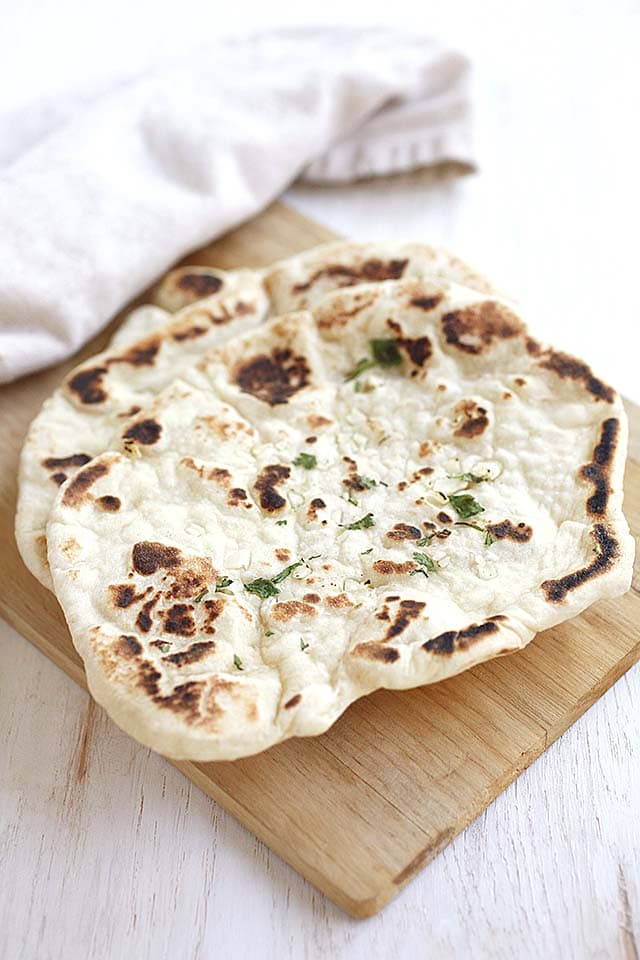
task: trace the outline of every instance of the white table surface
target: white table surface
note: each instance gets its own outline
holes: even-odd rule
[[[74,683],[10,628],[0,622],[0,958],[99,960],[103,958],[405,958],[637,958],[640,939],[640,750],[637,719],[640,700],[640,669],[632,669],[459,837],[380,915],[366,922],[349,919],[163,760],[124,736]],[[293,188],[287,199],[302,210],[349,236],[413,238],[446,244],[485,270],[527,305],[530,325],[538,335],[580,354],[630,397],[640,402],[637,347],[640,298],[637,231],[640,220],[638,125],[640,114],[640,8],[636,2],[448,3],[436,11],[400,0],[375,19],[406,27],[414,24],[455,40],[472,52],[477,64],[477,125],[481,173],[458,181],[425,176],[337,189]],[[115,60],[125,65],[186,44],[192,36],[255,24],[309,21],[311,11],[288,16],[286,4],[235,3],[224,15],[203,0],[166,4],[117,0],[98,7],[75,0],[54,4],[11,0],[2,7],[3,24],[16,30],[2,57],[15,101],[63,84],[77,70],[96,75]],[[330,22],[345,5],[329,0],[313,18]],[[350,20],[369,15],[373,6],[357,4],[346,12]],[[26,8],[38,30],[21,27]],[[2,86],[0,108],[9,102],[8,87]]]

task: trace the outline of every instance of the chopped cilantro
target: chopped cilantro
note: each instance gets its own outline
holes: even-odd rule
[[[351,495],[350,494],[346,501],[355,506],[359,505],[358,504],[357,500]]]
[[[394,339],[374,339],[369,341],[372,353],[376,363],[384,367],[399,365],[402,361],[401,355]]]
[[[278,588],[271,582],[273,581],[263,578],[258,578],[255,580],[244,584],[244,588],[246,591],[256,595],[263,599],[278,595],[280,592]]]
[[[227,589],[234,581],[227,577],[222,577],[217,579],[215,589],[215,593],[232,594],[232,591]]]
[[[317,466],[317,458],[315,455],[302,452],[293,460],[293,465],[302,467],[307,470],[311,470]]]
[[[169,643],[164,642],[164,643],[159,644],[159,649],[160,649],[162,653],[168,653],[171,648],[171,644]]]
[[[234,667],[237,669],[241,671],[244,669],[242,661],[238,655],[234,653],[233,661]]]
[[[422,538],[415,542],[415,546],[422,547],[430,543],[433,538],[437,536],[436,532],[434,532]]]
[[[418,565],[419,565],[417,569],[411,571],[411,575],[419,574],[420,573],[428,578],[429,573],[437,571],[437,566],[433,560],[426,554],[417,552],[413,552],[413,558]]]
[[[300,641],[300,648],[303,653],[310,645],[310,644],[305,642],[303,638],[301,638]]]
[[[375,360],[366,357],[363,357],[358,361],[353,369],[346,375],[345,380],[348,381],[355,379],[361,374],[375,366]]]
[[[449,501],[461,518],[464,519],[478,514],[484,512],[484,508],[478,503],[472,495],[466,493],[462,494],[450,494]]]
[[[455,525],[470,527],[484,534],[484,544],[488,546],[492,545],[496,539],[488,529],[478,524],[469,522],[460,521],[456,521]]]
[[[287,520],[285,519],[275,521],[276,525],[281,526],[287,525]]]
[[[265,633],[265,637],[270,637],[274,635],[274,632],[272,631],[268,631]]]
[[[282,582],[285,579],[296,569],[303,564],[304,560],[300,560],[286,567],[278,574],[272,578],[271,577],[271,582],[275,584]]]
[[[259,578],[244,585],[245,590],[258,596],[264,599],[278,595],[280,591],[276,585],[285,579],[297,568],[302,565],[304,561],[300,560],[284,568],[281,572],[269,579],[265,578]]]
[[[366,555],[370,554],[373,550],[373,547],[370,548],[364,551],[362,551],[360,555]]]
[[[194,602],[197,603],[201,602],[208,592],[208,588],[204,588],[194,599]]]
[[[346,375],[345,380],[349,381],[356,378],[366,371],[377,365],[384,367],[397,366],[403,361],[395,341],[392,339],[371,339],[369,343],[372,356],[371,358],[364,357],[359,360],[354,368]]]
[[[455,475],[448,475],[448,479],[454,479],[476,484],[491,479],[486,475],[478,475],[471,472],[466,472]]]
[[[372,513],[368,513],[359,520],[349,524],[343,525],[339,525],[348,530],[359,530],[369,528],[375,525]]]
[[[384,481],[378,480],[360,475],[358,478],[361,483],[368,489],[372,489],[379,485],[386,487],[389,485]]]

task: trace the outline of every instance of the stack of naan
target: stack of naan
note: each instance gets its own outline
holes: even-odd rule
[[[621,595],[629,586],[634,548],[622,510],[622,482],[628,427],[620,397],[582,362],[532,339],[514,305],[467,265],[441,250],[415,244],[337,244],[317,248],[257,272],[188,267],[171,272],[155,291],[154,304],[135,310],[106,351],[76,367],[44,405],[28,432],[22,456],[16,534],[24,562],[41,582],[56,592],[85,665],[91,692],[118,724],[143,743],[173,758],[230,759],[260,751],[285,738],[322,733],[357,698],[381,687],[403,689],[440,680],[490,658],[521,649],[539,631],[571,617],[599,598]]]

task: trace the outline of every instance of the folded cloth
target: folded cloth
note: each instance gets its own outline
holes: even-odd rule
[[[345,181],[448,161],[472,166],[467,59],[429,39],[377,30],[335,29],[276,31],[215,44],[206,54],[154,68],[144,74],[64,97],[0,119],[1,162],[0,195],[0,383],[68,357],[109,321],[115,312],[179,258],[258,212],[299,176],[321,182]]]

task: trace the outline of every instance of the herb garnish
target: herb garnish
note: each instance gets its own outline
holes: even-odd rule
[[[274,635],[274,632],[272,631],[268,631],[265,633],[265,637],[270,637]]]
[[[373,547],[370,548],[364,551],[362,551],[360,555],[366,555],[370,554],[373,550]]]
[[[358,505],[358,501],[350,494],[348,498],[347,497],[347,502],[348,502],[353,505],[356,506]]]
[[[296,569],[305,562],[301,560],[286,567],[276,575],[270,579],[264,578],[259,578],[244,585],[245,590],[258,596],[264,599],[278,595],[280,591],[276,585],[285,579]]]
[[[368,489],[371,489],[379,485],[386,487],[389,485],[384,481],[378,480],[360,475],[357,479]]]
[[[234,653],[233,661],[234,667],[237,669],[241,671],[244,669],[242,661],[238,655]]]
[[[303,653],[310,645],[309,643],[305,643],[304,639],[302,637],[300,640],[300,648]]]
[[[397,366],[403,361],[395,341],[392,339],[374,339],[369,341],[372,357],[370,358],[364,357],[359,360],[353,370],[345,376],[345,380],[348,381],[354,379],[367,370],[378,365],[384,367]]]
[[[472,495],[464,493],[462,494],[453,494],[449,495],[449,501],[461,518],[464,519],[478,514],[484,512],[484,508],[478,503]]]
[[[227,589],[234,581],[227,577],[221,577],[216,580],[215,591],[217,593],[221,593],[225,594],[232,595],[232,591]]]
[[[374,360],[364,357],[357,362],[355,367],[346,375],[345,380],[347,382],[356,378],[362,373],[376,365]]]
[[[206,587],[194,598],[194,602],[197,603],[201,602],[208,592],[208,587]]]
[[[384,367],[399,365],[403,361],[395,341],[392,339],[374,339],[369,341],[372,353],[376,363]]]
[[[165,642],[160,644],[159,645],[159,649],[160,649],[162,653],[168,653],[171,648],[171,643],[167,643]]]
[[[275,521],[276,525],[281,526],[287,525],[287,521],[286,519],[283,519]]]
[[[317,466],[317,458],[315,455],[302,452],[292,461],[295,466],[300,466],[307,470],[311,470]]]
[[[437,571],[437,566],[433,560],[426,554],[417,552],[413,552],[413,557],[414,561],[419,564],[418,568],[412,571],[410,575],[421,574],[428,578],[429,573]]]
[[[475,484],[487,481],[491,478],[487,475],[478,475],[471,472],[467,472],[454,475],[448,475],[448,479],[454,479]]]
[[[359,520],[349,524],[344,525],[342,524],[338,525],[345,529],[350,530],[359,530],[369,528],[375,525],[372,513],[368,513]]]
[[[264,599],[278,595],[280,592],[278,588],[269,580],[264,578],[257,578],[256,580],[243,584],[246,591],[254,594]]]
[[[461,521],[456,521],[455,525],[467,526],[477,530],[485,535],[484,538],[484,544],[488,546],[492,545],[496,539],[493,535],[490,530],[477,524]]]

